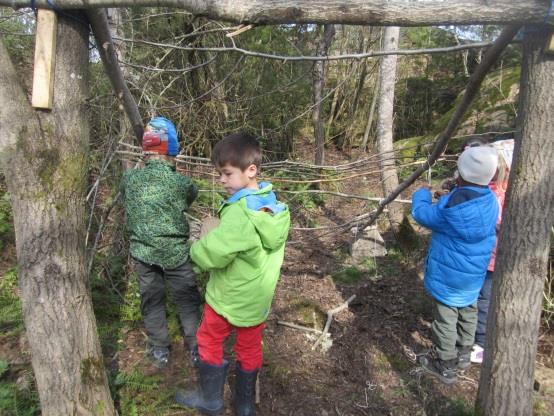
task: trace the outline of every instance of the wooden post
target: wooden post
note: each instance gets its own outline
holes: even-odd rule
[[[52,109],[53,95],[56,43],[57,25],[57,16],[55,12],[51,10],[39,9],[37,19],[33,83],[32,94],[32,106],[35,108]]]
[[[546,53],[550,54],[554,54],[554,32],[552,32],[546,46]]]

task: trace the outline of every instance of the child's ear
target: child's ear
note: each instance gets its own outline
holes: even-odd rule
[[[246,170],[246,173],[249,179],[253,179],[257,176],[258,170],[257,166],[253,164],[252,164],[248,166]]]

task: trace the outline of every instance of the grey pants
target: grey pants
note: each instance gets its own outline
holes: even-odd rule
[[[170,343],[167,326],[165,305],[166,295],[166,280],[170,288],[184,333],[185,340],[189,349],[196,347],[196,333],[199,324],[201,299],[196,282],[196,276],[189,261],[174,269],[164,269],[156,265],[151,265],[135,260],[136,268],[139,278],[139,286],[141,298],[141,311],[149,341],[152,346],[163,347],[169,347]]]
[[[457,358],[458,350],[464,347],[470,347],[474,344],[474,339],[477,322],[477,304],[475,303],[466,307],[451,307],[443,304],[435,300],[434,311],[434,320],[432,324],[432,335],[433,341],[438,357],[442,360],[451,360]]]

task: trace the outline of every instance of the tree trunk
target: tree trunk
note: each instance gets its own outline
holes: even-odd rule
[[[382,58],[379,73],[379,88],[378,109],[377,132],[377,150],[380,155],[379,159],[381,172],[381,177],[384,195],[391,193],[398,185],[398,177],[396,169],[393,147],[393,115],[394,91],[396,76],[396,71],[397,55],[390,55]],[[398,49],[399,27],[387,27],[384,32],[383,41],[383,49],[388,50]],[[400,224],[403,218],[403,210],[399,203],[391,203],[388,214],[391,224],[395,228]]]
[[[0,42],[0,59],[3,64],[0,70],[0,146],[3,168],[11,197],[16,235],[19,284],[25,324],[31,350],[33,368],[40,399],[42,416],[79,415],[116,415],[109,389],[87,282],[85,251],[85,201],[89,128],[85,103],[88,81],[88,33],[85,15],[67,12],[58,16],[54,103],[51,112],[35,111],[31,108],[4,45]]]
[[[314,129],[315,147],[315,156],[314,160],[316,165],[322,165],[324,161],[324,153],[325,137],[321,111],[322,107],[323,88],[325,83],[325,67],[326,65],[324,61],[315,61],[312,72],[313,76],[313,97],[314,105],[312,115],[312,121]],[[325,25],[317,40],[316,53],[317,56],[326,56],[333,37],[335,33],[335,29],[333,25]]]
[[[201,1],[195,0],[55,0],[56,8],[69,9],[120,7],[172,7],[184,9],[195,15],[204,16],[214,19],[245,23],[264,24],[313,23],[326,24],[330,23],[403,26],[483,24],[503,24],[509,22],[529,22],[542,23],[549,12],[550,4],[548,0],[439,0],[432,1],[382,0],[346,0],[342,1],[314,0],[238,0],[234,1],[222,0]],[[29,7],[29,0],[0,0],[0,5],[12,7]],[[35,0],[36,6],[51,9],[52,0]]]
[[[554,81],[554,57],[546,55],[543,51],[549,35],[545,27],[536,26],[527,30],[525,35],[519,108],[521,137],[517,139],[502,224],[495,273],[491,309],[488,319],[485,360],[482,367],[477,406],[478,413],[486,415],[531,415],[533,411],[533,378],[542,301],[542,291],[546,274],[554,207],[554,187],[551,182],[554,175],[554,124],[552,118],[554,111],[554,97],[550,91]]]

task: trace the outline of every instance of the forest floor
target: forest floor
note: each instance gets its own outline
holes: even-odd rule
[[[417,266],[425,252],[425,236],[419,237],[416,245],[399,244],[395,236],[384,234],[389,255],[370,259],[361,266],[352,264],[349,256],[350,232],[328,233],[317,238],[304,231],[292,231],[264,340],[264,365],[260,373],[258,414],[262,416],[279,415],[314,416],[395,415],[472,415],[479,381],[479,365],[460,374],[458,384],[446,386],[424,374],[415,361],[416,355],[423,353],[430,347],[431,302],[424,290]],[[172,398],[176,390],[195,387],[195,376],[181,338],[174,329],[170,368],[160,373],[154,371],[144,356],[145,336],[141,323],[128,324],[104,307],[108,297],[95,294],[92,290],[113,393],[122,416],[141,415],[192,415],[197,413],[173,405]],[[11,331],[0,336],[0,362],[8,362],[9,368],[0,377],[17,385],[24,374],[30,374],[29,354],[24,331]],[[364,201],[327,198],[325,204],[294,213],[299,219],[303,216],[320,225],[339,224],[369,208]],[[330,327],[330,337],[313,349],[317,334],[287,327],[278,322],[283,321],[321,330],[326,321],[326,311],[342,304],[352,295],[356,296],[349,307],[336,315]],[[537,362],[537,373],[554,374],[554,334],[542,327]],[[535,398],[535,415],[554,415],[554,377],[541,375],[545,380]],[[341,185],[339,191],[355,194],[368,193],[381,194],[377,180],[362,179]],[[226,355],[231,363],[225,394],[227,415],[233,414],[231,405],[234,361],[231,338],[226,347]],[[15,264],[13,247],[8,246],[0,260],[2,274]],[[348,156],[333,151],[327,157],[330,164],[344,162]],[[108,300],[113,304],[121,304],[121,299],[112,296]],[[2,392],[0,388],[0,415],[11,415],[2,411]],[[311,155],[309,146],[303,151]]]

